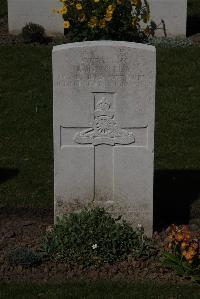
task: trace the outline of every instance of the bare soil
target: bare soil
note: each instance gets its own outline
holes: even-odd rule
[[[28,247],[37,250],[39,249],[41,237],[45,232],[53,223],[53,209],[40,210],[36,209],[24,208],[13,209],[1,208],[0,211],[0,280],[9,281],[33,281],[37,282],[58,281],[63,281],[71,279],[80,280],[97,280],[101,279],[106,280],[118,280],[122,279],[131,280],[151,280],[165,282],[177,282],[190,283],[190,281],[184,278],[178,276],[170,270],[162,267],[158,260],[146,261],[126,261],[117,263],[113,265],[106,264],[98,268],[93,267],[85,268],[78,266],[71,267],[67,264],[50,261],[46,261],[39,265],[34,267],[24,268],[21,266],[11,266],[8,261],[8,252],[12,249],[20,247]],[[158,243],[160,242],[160,238],[158,234],[155,234],[154,238],[157,238]]]

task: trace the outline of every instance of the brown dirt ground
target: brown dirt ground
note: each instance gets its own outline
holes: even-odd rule
[[[8,252],[12,249],[20,247],[28,247],[37,250],[39,247],[40,241],[43,234],[49,226],[53,224],[53,209],[40,210],[25,208],[12,209],[2,208],[0,210],[0,280],[9,281],[19,281],[21,280],[41,282],[54,281],[63,281],[71,279],[98,280],[96,279],[111,280],[109,279],[116,280],[124,279],[131,280],[152,280],[157,281],[178,283],[176,282],[190,283],[190,281],[176,275],[171,271],[162,267],[159,261],[127,261],[115,263],[114,265],[105,265],[98,268],[92,267],[86,269],[80,266],[71,267],[67,264],[48,261],[44,262],[40,265],[34,267],[24,268],[21,266],[11,266],[8,261],[7,256]],[[155,235],[159,243],[160,241],[160,236]]]

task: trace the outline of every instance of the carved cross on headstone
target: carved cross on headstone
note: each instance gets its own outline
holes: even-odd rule
[[[145,139],[147,135],[147,125],[132,125],[121,128],[119,127],[115,109],[115,93],[107,93],[93,93],[94,102],[94,106],[92,114],[92,118],[90,126],[84,128],[84,130],[79,131],[74,134],[73,139],[74,144],[85,146],[93,147],[94,153],[94,200],[97,201],[101,200],[112,202],[114,199],[114,174],[115,168],[114,161],[115,149],[121,146],[134,146],[136,147],[145,146],[147,141]],[[142,140],[143,144],[142,145],[138,144],[138,140]],[[61,131],[70,129],[62,127]],[[73,126],[73,129],[78,129],[78,127]],[[62,136],[63,133],[61,132],[61,140],[63,139]],[[142,138],[140,133],[142,133],[144,138]],[[63,146],[68,146],[64,144]],[[62,140],[61,145],[62,147]]]

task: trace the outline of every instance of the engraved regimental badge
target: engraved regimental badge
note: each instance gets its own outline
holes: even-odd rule
[[[110,145],[121,144],[125,145],[134,143],[135,141],[133,132],[123,129],[119,128],[115,120],[115,112],[111,108],[111,103],[106,97],[102,97],[96,104],[96,108],[94,112],[93,128],[90,128],[78,133],[74,136],[74,142],[81,144],[91,144],[96,145],[105,144]]]

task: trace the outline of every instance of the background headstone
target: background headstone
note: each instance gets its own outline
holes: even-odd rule
[[[186,31],[187,9],[187,0],[149,0],[150,9],[151,13],[151,18],[156,24],[160,24],[161,23],[161,19],[164,20],[166,28],[166,32],[168,37],[179,36],[186,36]],[[164,34],[163,30],[157,30],[156,32],[156,36],[164,36]]]
[[[49,35],[55,35],[64,33],[62,16],[58,14],[54,14],[52,11],[53,8],[61,8],[61,3],[57,0],[8,0],[8,14],[9,32],[13,34],[19,34],[25,25],[30,22],[42,25],[46,30]],[[149,2],[151,13],[151,17],[158,25],[162,18],[165,22],[167,35],[169,36],[186,35],[187,2],[187,0],[149,0]],[[156,32],[156,36],[164,36],[163,30],[159,30]]]
[[[57,0],[8,0],[8,20],[9,32],[12,34],[17,34],[21,33],[22,29],[26,24],[30,22],[41,25],[45,28],[47,34],[51,35],[55,35],[64,34],[63,21],[61,14],[53,13],[53,8],[61,8],[61,3]]]
[[[154,146],[154,120],[156,57],[154,47],[140,44],[114,41],[99,41],[68,44],[54,47],[53,52],[54,115],[54,170],[55,216],[59,216],[67,212],[77,211],[90,204],[106,207],[114,216],[122,215],[131,225],[143,224],[147,233],[152,233],[153,215],[153,168]]]

